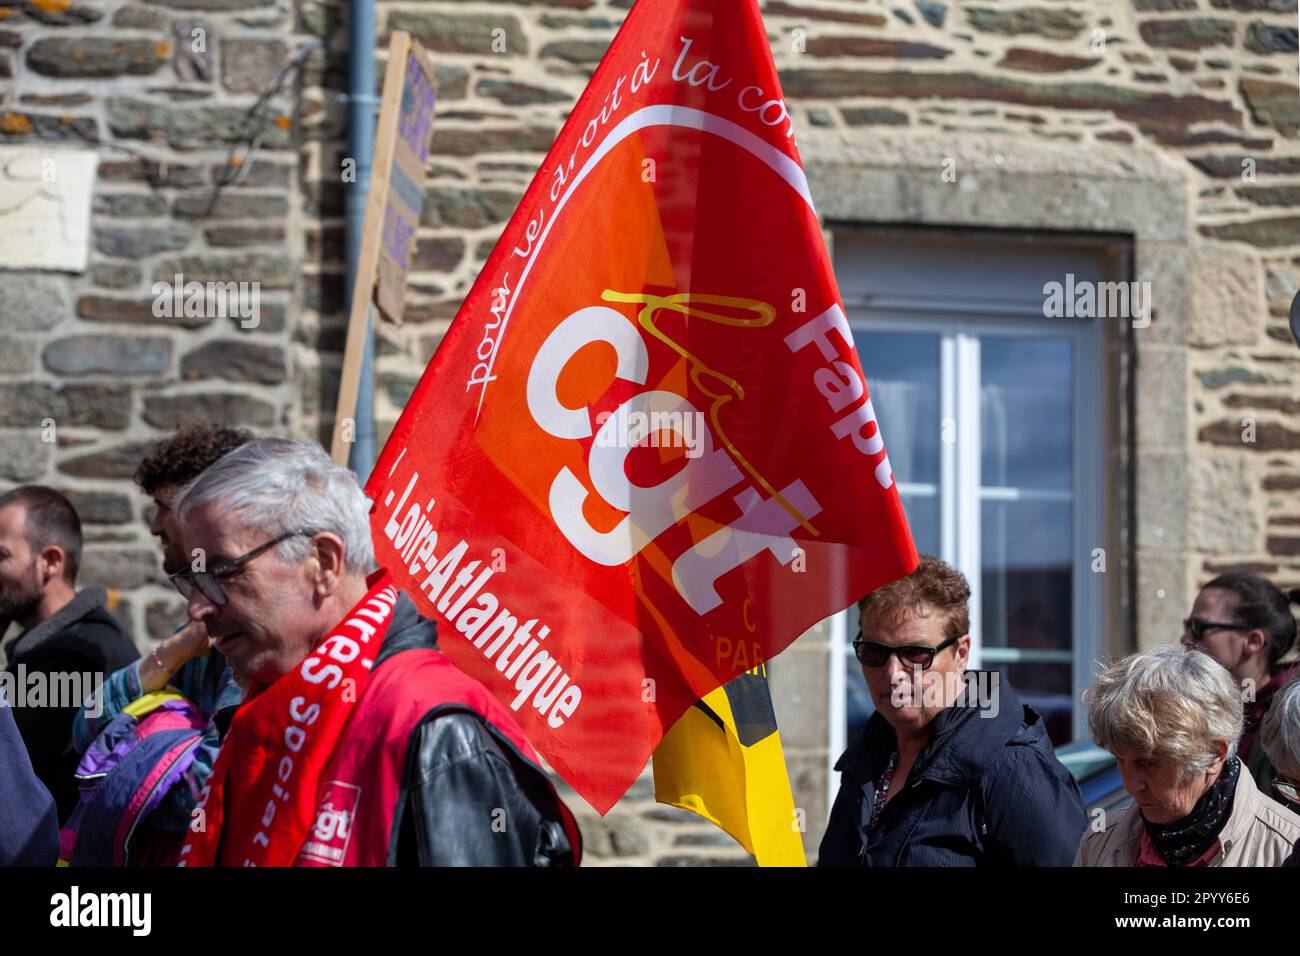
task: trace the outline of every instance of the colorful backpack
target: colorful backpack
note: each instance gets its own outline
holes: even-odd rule
[[[171,688],[139,697],[114,717],[94,740],[80,761],[75,775],[80,785],[80,798],[61,833],[59,866],[135,866],[167,863],[172,851],[178,852],[185,832],[171,833],[151,826],[147,819],[190,766],[209,723],[195,705]]]

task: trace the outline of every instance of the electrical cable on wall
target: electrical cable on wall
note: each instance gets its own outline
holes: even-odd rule
[[[207,207],[194,218],[206,218],[212,211],[224,188],[238,185],[246,179],[264,140],[268,125],[272,120],[271,111],[265,108],[272,98],[279,93],[286,79],[301,67],[307,55],[326,46],[325,40],[317,40],[303,46],[278,73],[241,117],[237,133],[230,147],[225,168],[217,177],[213,186],[176,186],[178,193],[211,197]],[[161,187],[167,176],[167,160],[154,157],[139,149],[119,142],[79,136],[53,136],[34,134],[34,140],[46,142],[72,142],[118,150],[141,159],[146,165],[147,180],[154,189]]]

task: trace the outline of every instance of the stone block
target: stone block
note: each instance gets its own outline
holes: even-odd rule
[[[60,36],[38,39],[27,50],[26,65],[36,73],[57,78],[110,78],[128,75],[151,75],[165,65],[172,52],[169,43],[146,39],[93,36],[67,37]]]
[[[189,352],[181,359],[181,375],[187,379],[211,378],[267,384],[278,384],[286,379],[287,367],[284,349],[279,346],[224,339],[208,342]]]
[[[1245,455],[1212,455],[1201,453],[1192,457],[1191,464],[1188,523],[1190,548],[1203,553],[1252,554],[1259,551],[1261,526],[1258,496],[1260,484],[1257,463]]]
[[[78,477],[109,479],[130,479],[141,462],[148,442],[130,442],[116,445],[102,447],[89,452],[68,457],[60,461],[57,466],[60,472]],[[4,462],[4,456],[0,454],[0,462]]]
[[[171,368],[172,347],[169,339],[158,337],[142,337],[92,334],[54,340],[44,349],[43,358],[46,367],[54,373],[69,375],[162,375]]]
[[[0,430],[0,481],[19,483],[32,482],[42,477],[49,463],[52,445],[43,441],[39,427],[17,431]]]
[[[1143,340],[1139,339],[1136,372],[1137,443],[1139,448],[1158,447],[1182,447],[1186,439],[1187,429],[1187,354],[1185,349],[1157,345],[1145,346]]]
[[[491,14],[452,14],[442,11],[433,12],[397,10],[388,13],[387,26],[388,31],[405,30],[430,51],[453,53],[527,55],[529,49],[525,31],[517,17]]]
[[[221,42],[222,62],[222,84],[231,93],[262,93],[288,63],[291,55],[287,43],[277,39],[261,39],[243,36],[228,37]]]
[[[1267,314],[1263,291],[1263,271],[1259,255],[1253,249],[1226,243],[1198,243],[1193,245],[1190,278],[1189,343],[1196,346],[1242,345],[1257,343]]]
[[[436,185],[428,189],[421,214],[422,225],[440,228],[478,229],[490,225],[506,222],[514,211],[522,195],[522,191],[495,189],[468,189],[444,185]]]
[[[1142,549],[1169,550],[1184,550],[1187,546],[1187,529],[1189,498],[1188,479],[1188,457],[1184,452],[1160,453],[1145,452],[1136,457],[1136,482],[1138,525],[1137,530],[1137,548]]]
[[[204,421],[270,427],[276,422],[276,407],[269,402],[241,393],[186,393],[171,395],[149,395],[144,402],[144,420],[159,429],[172,429],[186,421]]]
[[[42,332],[50,329],[71,315],[71,306],[66,283],[54,276],[50,276],[5,272],[0,280],[0,312],[6,332]]]
[[[259,282],[263,292],[269,289],[290,289],[299,277],[298,263],[291,257],[281,252],[246,251],[237,253],[203,253],[166,259],[157,264],[154,270],[154,280],[167,283],[173,282],[178,273],[185,283],[194,282],[206,283]]]
[[[15,378],[28,374],[34,370],[36,365],[36,342],[29,339],[21,339],[8,336],[4,348],[0,350],[0,374],[10,378]]]
[[[107,492],[65,488],[60,489],[72,504],[82,524],[121,524],[131,521],[134,517],[131,505],[131,499],[125,495]]]
[[[138,228],[111,226],[99,226],[94,229],[95,247],[100,253],[113,257],[136,260],[147,258],[159,253],[180,251],[188,245],[192,237],[192,229],[179,223],[164,222]]]
[[[460,156],[472,156],[492,152],[522,152],[545,153],[554,142],[556,131],[546,126],[516,127],[441,128],[435,131],[430,150],[434,155]]]
[[[84,549],[78,581],[79,586],[100,586],[122,590],[130,590],[150,584],[169,585],[162,571],[159,556],[155,551],[116,547],[108,548],[95,546]]]
[[[1169,646],[1177,642],[1182,632],[1182,619],[1186,617],[1194,596],[1191,592],[1186,557],[1175,553],[1145,552],[1139,550],[1136,561],[1137,583],[1135,597],[1137,622],[1137,650],[1146,650]]]
[[[982,8],[968,8],[967,12],[971,26],[975,29],[984,32],[1013,36],[1032,34],[1052,39],[1065,40],[1075,38],[1087,24],[1084,15],[1078,11],[1066,9],[1034,8],[1030,7],[1005,10]]]
[[[1139,32],[1143,40],[1151,47],[1196,50],[1217,46],[1231,46],[1235,35],[1235,25],[1232,21],[1214,18],[1198,17],[1199,18],[1147,20],[1139,24]]]
[[[6,383],[0,384],[0,426],[40,428],[46,418],[54,419],[56,427],[79,426],[122,430],[129,424],[131,409],[131,390],[129,386],[118,384],[97,384],[93,385],[33,382]]]
[[[1276,53],[1293,53],[1297,51],[1298,33],[1297,28],[1260,22],[1250,23],[1246,33],[1245,47],[1252,52],[1265,55]]]

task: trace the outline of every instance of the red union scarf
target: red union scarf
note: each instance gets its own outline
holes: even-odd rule
[[[754,0],[638,0],[551,149],[404,410],[367,484],[377,551],[402,587],[439,619],[443,651],[511,708],[534,746],[599,812],[608,809],[640,773],[666,728],[707,692],[776,654],[810,626],[915,567],[916,556],[798,154],[761,17]]]
[[[288,866],[294,861],[314,819],[319,778],[367,681],[375,657],[389,627],[398,593],[388,572],[380,570],[367,578],[368,593],[298,667],[265,688],[252,688],[231,723],[198,806],[201,829],[191,832],[181,851],[179,866]]]

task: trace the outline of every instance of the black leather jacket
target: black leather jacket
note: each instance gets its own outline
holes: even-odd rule
[[[574,824],[577,846],[572,845],[563,825],[560,798],[543,769],[522,754],[506,736],[477,713],[458,705],[437,705],[423,717],[412,734],[402,786],[403,797],[396,813],[388,853],[388,865],[455,866],[575,866],[581,858],[581,839]],[[415,606],[404,593],[394,608],[394,617],[375,664],[376,669],[395,654],[418,648],[437,649],[437,629],[434,621],[421,619]]]

